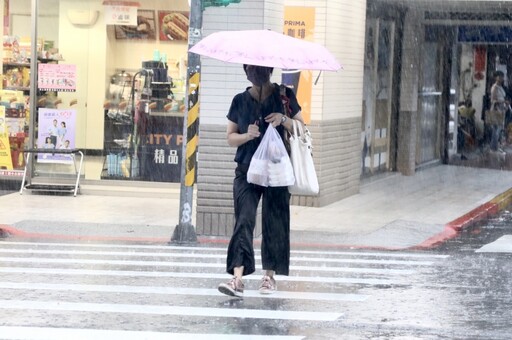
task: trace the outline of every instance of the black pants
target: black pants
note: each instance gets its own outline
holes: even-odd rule
[[[289,275],[290,243],[290,209],[289,205],[290,197],[287,187],[263,187],[248,183],[246,175],[249,166],[240,164],[236,167],[233,189],[235,216],[235,224],[234,231],[229,244],[227,258],[227,272],[233,274],[235,267],[244,266],[243,276],[251,274],[255,271],[255,263],[253,243],[253,235],[256,222],[257,209],[260,198],[263,197],[262,204],[262,233],[261,254],[263,270],[274,270],[276,274]]]

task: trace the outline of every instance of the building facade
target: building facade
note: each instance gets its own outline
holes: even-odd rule
[[[243,0],[225,7],[206,7],[202,14],[203,36],[222,30],[268,29],[289,34],[295,30],[292,23],[304,25],[299,37],[325,45],[344,66],[339,72],[303,72],[300,77],[300,98],[313,138],[314,158],[321,191],[317,197],[292,197],[292,205],[320,207],[358,193],[362,181],[382,173],[395,172],[410,176],[423,167],[441,163],[452,164],[460,152],[457,146],[458,103],[470,98],[475,109],[475,140],[485,139],[485,125],[483,120],[492,71],[501,70],[510,75],[509,48],[511,43],[510,14],[512,7],[508,1],[338,0]],[[0,154],[0,179],[20,179],[25,163],[23,149],[30,145],[43,147],[54,117],[68,117],[66,132],[72,146],[85,151],[86,157],[82,178],[82,192],[87,193],[87,185],[101,187],[107,192],[119,187],[134,188],[138,195],[168,195],[180,191],[184,111],[187,105],[187,28],[170,30],[190,20],[190,7],[186,0],[89,1],[57,0],[0,0],[4,23],[4,42],[2,52],[2,85],[0,118],[5,118],[0,130],[4,152]],[[226,114],[234,95],[245,90],[248,84],[241,66],[202,58],[201,63],[199,140],[194,224],[199,235],[228,235],[233,224],[232,182],[234,174],[234,149],[226,144]],[[33,180],[56,181],[54,173],[63,172],[69,164],[42,162],[33,169]],[[29,78],[41,69],[50,71],[47,84],[44,77]],[[38,55],[38,71],[33,70],[30,57],[34,50]],[[281,70],[274,70],[272,81],[281,83]],[[38,3],[38,13],[34,13],[34,3]]]

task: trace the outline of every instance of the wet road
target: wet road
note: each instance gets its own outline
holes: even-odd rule
[[[149,245],[46,243],[30,240],[4,239],[0,241],[0,339],[69,339],[78,337],[100,339],[273,339],[322,339],[510,339],[512,335],[512,296],[511,292],[512,254],[475,252],[505,234],[512,234],[512,218],[508,212],[482,226],[476,226],[440,248],[425,252],[331,251],[296,249],[292,252],[292,277],[278,277],[278,294],[261,297],[257,291],[259,274],[246,278],[246,291],[244,300],[229,299],[216,291],[217,284],[228,278],[223,272],[225,248],[199,247],[191,248]]]

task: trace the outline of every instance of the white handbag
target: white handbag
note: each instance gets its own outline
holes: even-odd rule
[[[289,139],[291,151],[291,162],[293,167],[295,179],[295,183],[289,187],[289,192],[293,195],[317,195],[319,192],[319,185],[312,156],[312,140],[310,132],[307,129],[303,130],[301,123],[292,119],[293,131]]]

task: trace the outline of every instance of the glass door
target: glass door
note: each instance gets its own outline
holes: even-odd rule
[[[439,42],[425,42],[422,51],[422,69],[420,81],[420,89],[418,105],[417,135],[416,158],[416,165],[419,166],[432,161],[440,159],[439,148],[439,120],[442,96],[441,83],[441,67],[442,63]]]

